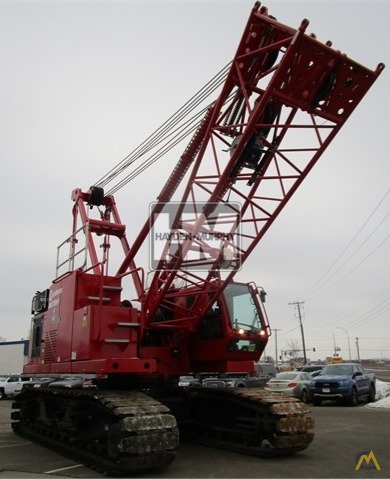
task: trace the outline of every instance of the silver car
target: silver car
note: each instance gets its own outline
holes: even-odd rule
[[[283,372],[276,374],[276,376],[268,381],[264,386],[265,390],[272,392],[278,392],[301,399],[305,403],[310,400],[309,386],[312,379],[308,372],[292,371],[290,372]]]

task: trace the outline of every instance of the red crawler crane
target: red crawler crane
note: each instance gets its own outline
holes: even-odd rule
[[[199,440],[261,456],[291,453],[306,448],[313,438],[308,408],[303,403],[270,395],[261,389],[177,387],[180,375],[212,373],[221,377],[242,373],[250,376],[267,343],[270,330],[263,305],[265,292],[252,284],[233,283],[235,275],[384,68],[381,63],[374,72],[305,33],[307,20],[296,30],[279,23],[256,2],[218,98],[208,107],[190,142],[162,190],[137,238],[130,245],[112,195],[104,193],[102,180],[87,191],[73,190],[73,233],[62,245],[69,245],[69,255],[63,260],[59,248],[57,275],[49,289],[34,295],[30,356],[24,372],[30,375],[77,375],[92,378],[97,388],[63,388],[61,382],[52,382],[49,386],[25,390],[15,403],[13,428],[19,433],[55,445],[64,453],[71,452],[87,463],[111,473],[167,466],[173,459],[178,442],[177,423],[185,430],[186,425]],[[140,249],[152,239],[152,276],[146,287],[144,270],[139,264]],[[116,238],[123,249],[123,259],[116,273],[109,273],[109,254]],[[137,297],[130,302],[122,300],[123,282],[131,280]]]

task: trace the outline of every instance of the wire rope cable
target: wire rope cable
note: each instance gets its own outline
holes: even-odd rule
[[[184,120],[193,112],[216,90],[223,84],[226,78],[231,62],[230,62],[222,69],[207,83],[180,108],[172,115],[139,145],[120,162],[101,178],[93,184],[103,188],[113,181],[135,162],[145,155],[151,153],[151,157],[147,159],[132,172],[127,175],[125,179],[119,180],[115,186],[110,190],[109,195],[117,191],[126,184],[137,176],[151,165],[192,132],[196,129],[201,117],[209,106],[204,107],[192,116],[189,120]],[[162,148],[154,153],[149,152],[163,144]]]

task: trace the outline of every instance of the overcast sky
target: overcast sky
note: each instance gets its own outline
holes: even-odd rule
[[[1,190],[2,216],[0,337],[17,340],[28,335],[31,299],[34,292],[49,287],[54,274],[57,245],[71,232],[71,191],[78,186],[85,189],[111,169],[229,62],[234,54],[254,1],[184,1],[180,2],[120,1],[0,1],[1,108],[0,115],[3,186]],[[334,341],[341,349],[342,356],[348,359],[348,336],[354,360],[358,336],[361,357],[390,357],[390,241],[390,160],[388,156],[390,96],[389,89],[390,2],[312,2],[271,0],[266,3],[271,13],[284,23],[297,28],[305,17],[311,21],[307,33],[315,32],[320,41],[331,40],[335,48],[373,70],[380,61],[389,65],[271,228],[237,278],[241,281],[254,281],[266,289],[270,326],[278,331],[278,349],[289,349],[289,341],[301,339],[296,309],[291,303],[301,302],[306,344],[312,360],[333,354]],[[130,242],[147,217],[149,204],[155,198],[178,158],[166,158],[116,196],[122,219],[127,224]],[[274,335],[267,348],[267,354],[275,355]]]

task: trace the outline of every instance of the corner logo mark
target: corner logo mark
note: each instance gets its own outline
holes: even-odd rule
[[[359,453],[356,457],[356,465],[355,470],[364,469],[375,469],[379,471],[381,470],[381,469],[377,460],[372,450],[367,454],[366,452]],[[373,464],[370,464],[371,460]],[[362,463],[365,462],[364,466]]]

